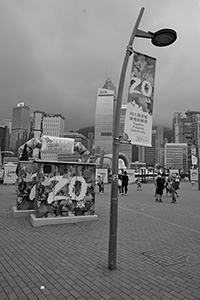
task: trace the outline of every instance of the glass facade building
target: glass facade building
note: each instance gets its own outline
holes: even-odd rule
[[[42,121],[42,135],[46,135],[59,137],[64,131],[65,123],[65,119],[62,115],[58,114],[50,114],[44,113]],[[43,160],[53,160],[58,161],[58,154],[56,153],[43,153],[42,152],[41,157]]]
[[[30,129],[30,108],[21,103],[20,103],[16,106],[18,107],[13,108],[12,117],[12,125],[10,143],[10,150],[16,153],[18,152],[18,148],[27,141],[29,135]]]
[[[95,120],[95,148],[105,152],[105,154],[109,154],[112,153],[112,149],[113,127],[113,120],[114,98],[114,91],[101,88],[99,88],[98,91],[96,107]]]
[[[166,143],[165,146],[165,167],[168,169],[179,169],[184,171],[188,171],[188,161],[187,144],[185,143]]]

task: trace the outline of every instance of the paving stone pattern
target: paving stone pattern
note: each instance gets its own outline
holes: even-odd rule
[[[180,196],[177,200],[177,204],[171,204],[169,197],[163,196],[164,203],[157,203],[154,198],[154,184],[143,184],[142,191],[138,191],[135,184],[129,186],[128,195],[119,197],[118,210],[118,233],[117,256],[117,269],[112,271],[108,270],[109,211],[110,203],[110,185],[106,185],[104,195],[96,194],[96,210],[99,220],[91,222],[48,226],[33,228],[30,223],[28,218],[12,219],[11,207],[16,204],[15,185],[0,185],[0,300],[46,300],[85,300],[111,299],[138,300],[189,300],[200,299],[200,191],[192,189],[190,182],[183,182],[179,191]]]

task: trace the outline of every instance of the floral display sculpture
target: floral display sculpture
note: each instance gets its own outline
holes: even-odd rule
[[[36,186],[36,217],[40,218],[76,216],[93,215],[95,214],[95,165],[91,164],[62,162],[50,162],[38,161],[38,172]]]
[[[35,193],[36,177],[37,165],[34,163],[30,161],[20,161],[18,167],[18,177],[17,184],[18,182],[17,197],[17,210],[27,210],[34,209],[35,205]]]

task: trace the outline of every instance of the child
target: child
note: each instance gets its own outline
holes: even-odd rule
[[[137,191],[142,191],[142,187],[141,182],[139,177],[136,181],[137,185]]]
[[[104,194],[104,179],[102,177],[101,182],[101,194]]]
[[[102,176],[98,176],[98,180],[99,194],[103,194],[104,192],[104,182],[102,178],[100,177]]]

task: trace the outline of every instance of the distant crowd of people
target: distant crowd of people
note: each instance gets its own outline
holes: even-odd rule
[[[178,190],[180,187],[181,178],[178,174],[166,177],[164,173],[160,173],[156,176],[155,181],[155,198],[156,202],[163,202],[162,197],[163,197],[164,189],[166,192],[166,196],[170,196],[172,200],[171,199],[171,203],[176,203],[177,201],[177,197],[179,197]],[[128,190],[128,188],[129,178],[126,171],[122,171],[122,173],[118,174],[118,195],[120,196],[125,195],[126,197]],[[104,194],[104,178],[100,176],[99,175],[98,184],[97,182],[99,189],[99,194]],[[137,178],[135,182],[137,186],[137,191],[142,191],[142,186],[141,179]]]
[[[119,196],[125,195],[126,197],[128,190],[128,188],[129,178],[126,171],[121,172],[123,173],[118,174],[118,190]],[[99,193],[100,195],[104,194],[104,178],[102,176],[98,176],[98,180],[97,185],[98,185]]]
[[[172,199],[172,201],[171,202],[175,204],[177,201],[177,197],[179,197],[178,192],[179,187],[180,189],[180,183],[181,179],[177,172],[176,175],[168,176],[170,177],[165,177],[165,174],[163,173],[159,173],[157,177],[155,179],[155,188],[156,186],[155,193],[155,197],[157,202],[163,202],[162,198],[164,190],[165,188],[166,192],[166,196],[170,195]]]

